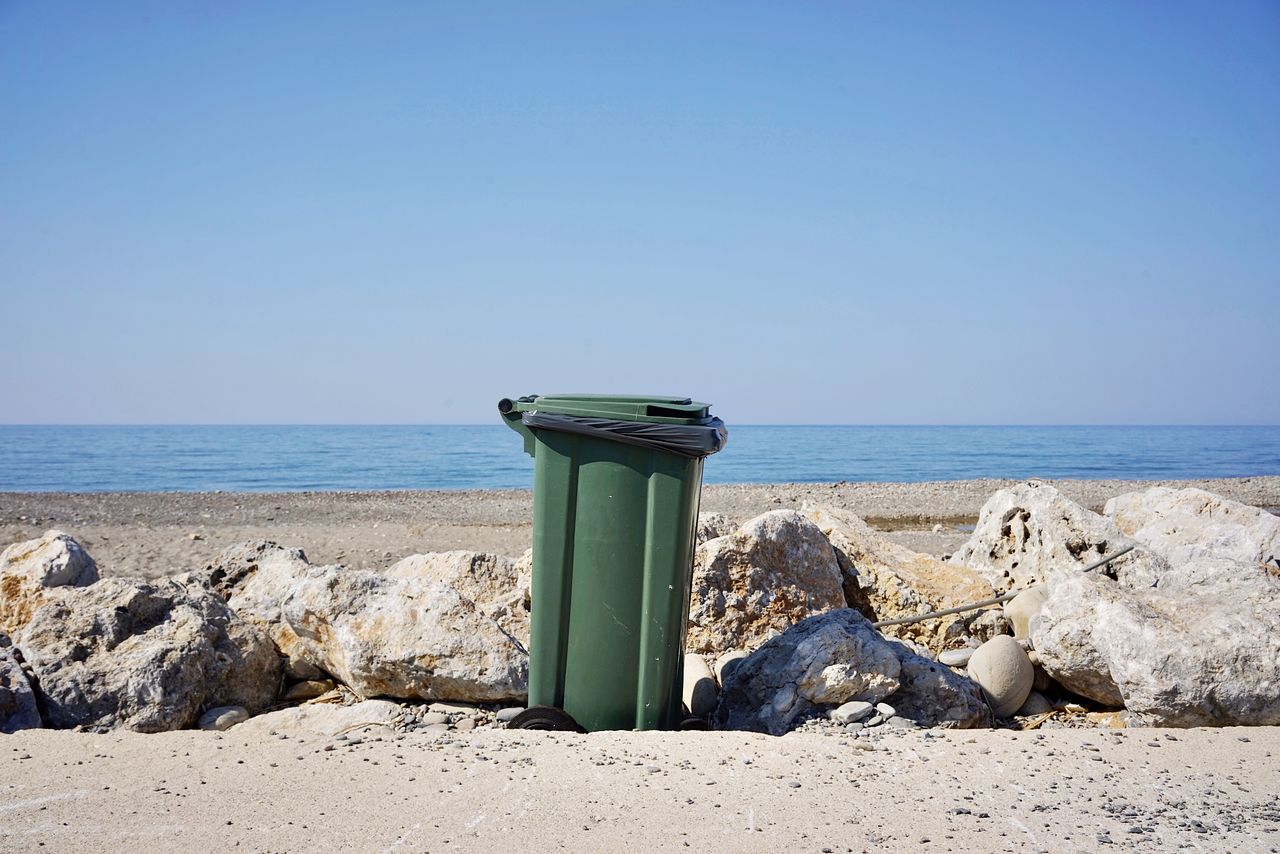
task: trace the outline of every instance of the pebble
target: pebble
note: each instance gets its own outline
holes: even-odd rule
[[[496,717],[497,721],[501,723],[508,723],[525,710],[520,707],[506,707],[498,711]]]
[[[901,716],[894,715],[887,720],[887,724],[890,726],[907,729],[914,729],[919,726],[915,721]]]
[[[430,711],[421,715],[419,719],[422,724],[428,727],[443,724],[447,726],[450,719],[449,715],[441,711]]]
[[[474,713],[477,708],[473,705],[469,705],[441,702],[433,702],[428,705],[428,712],[441,713],[448,715],[455,714],[463,714],[468,715]]]
[[[454,724],[455,729],[465,731],[473,730],[476,726],[476,721],[472,718],[463,718]]]
[[[974,651],[970,648],[946,650],[939,654],[938,661],[942,664],[952,667],[963,667],[967,665]]]
[[[212,731],[224,731],[244,721],[249,719],[250,715],[246,708],[236,706],[226,706],[210,709],[201,716],[198,722],[198,729]]]
[[[290,701],[300,701],[318,697],[334,689],[335,683],[330,680],[308,680],[295,683],[288,688],[282,696],[282,699]]]
[[[873,727],[882,723],[885,719],[881,714],[875,714],[866,720],[863,724],[867,727]]]
[[[886,703],[877,703],[875,707],[876,712],[877,712],[886,719],[891,718],[896,715],[896,710],[891,706]]]
[[[1053,710],[1053,704],[1038,691],[1033,690],[1028,694],[1027,698],[1017,711],[1018,716],[1031,716],[1043,714]]]
[[[830,719],[837,724],[848,724],[862,720],[872,714],[875,707],[870,703],[862,701],[849,701],[830,712]]]

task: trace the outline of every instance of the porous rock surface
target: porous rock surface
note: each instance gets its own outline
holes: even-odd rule
[[[1122,533],[1112,520],[1092,512],[1061,495],[1055,488],[1036,481],[1029,481],[1012,488],[999,490],[984,504],[972,537],[949,558],[952,564],[969,566],[983,575],[998,593],[1024,588],[1045,581],[1051,571],[1082,568],[1126,546],[1135,545],[1135,549],[1098,571],[1114,577],[1140,579],[1149,582],[1168,567],[1164,560]]]
[[[806,503],[801,510],[826,536],[834,549],[841,574],[846,603],[874,621],[910,616],[992,598],[994,594],[991,584],[976,571],[966,566],[947,563],[929,555],[917,553],[880,535],[851,511]],[[883,627],[883,633],[893,637],[908,638],[936,651],[944,648],[963,633],[964,615],[954,615],[905,625]]]
[[[330,675],[359,695],[479,702],[522,700],[527,691],[530,555],[518,560],[463,550],[406,557],[384,572],[309,565],[301,551],[263,540],[230,548],[203,574],[206,583],[224,594],[231,608],[267,632],[287,661],[288,673],[295,678],[315,680]]]
[[[740,663],[725,679],[716,716],[716,728],[747,730],[781,735],[807,719],[824,716],[832,709],[853,700],[875,703],[887,699],[901,714],[925,725],[972,726],[983,723],[990,714],[977,686],[943,666],[915,654],[903,644],[883,638],[863,615],[852,609],[840,609],[806,619],[763,645]]]
[[[457,550],[448,552],[412,555],[394,564],[387,572],[389,578],[446,584],[460,595],[476,603],[480,610],[527,647],[530,633],[532,550],[519,560],[492,554]]]
[[[10,545],[0,553],[0,630],[14,636],[25,626],[37,608],[50,598],[55,588],[88,586],[98,580],[99,574],[95,562],[74,538],[62,531],[50,530],[40,538]]]
[[[312,568],[301,549],[285,548],[272,541],[261,540],[238,544],[224,550],[211,565],[191,578],[182,579],[185,583],[202,585],[220,595],[237,615],[266,634],[284,659],[286,672],[294,679],[320,679],[326,675],[315,664],[304,657],[296,635],[283,616],[281,605],[290,592]]]
[[[731,534],[709,540],[696,548],[687,647],[688,651],[714,656],[732,649],[751,649],[809,616],[846,606],[839,566],[831,545],[818,527],[794,510],[774,510],[753,518]]]
[[[482,605],[465,596],[447,582],[405,571],[395,575],[336,567],[313,567],[292,587],[279,608],[295,639],[292,654],[330,674],[362,697],[382,696],[472,702],[521,701],[527,696],[528,654],[522,642],[490,615]]]
[[[1135,724],[1169,726],[1277,725],[1280,717],[1280,580],[1257,565],[1243,565],[1231,560],[1203,558],[1164,575],[1153,584],[1133,585],[1096,573],[1059,572],[1049,577],[1047,598],[1032,634],[1039,660],[1048,674],[1071,690],[1105,704],[1127,707]]]
[[[1123,533],[1160,555],[1172,566],[1176,568],[1208,558],[1234,561],[1244,566],[1256,566],[1273,574],[1280,574],[1280,518],[1265,510],[1240,503],[1201,489],[1173,489],[1165,487],[1154,487],[1146,490],[1128,493],[1109,499],[1103,511]]]
[[[696,536],[695,543],[700,544],[709,540],[730,534],[738,527],[725,514],[710,512],[700,512],[697,517]]]
[[[141,732],[155,732],[190,727],[205,707],[236,704],[257,711],[270,705],[275,699],[280,673],[280,661],[267,637],[237,617],[216,594],[172,581],[146,583],[122,579],[103,579],[88,587],[70,590],[39,607],[15,640],[36,678],[36,690],[45,711],[46,724],[55,728],[84,727],[95,730],[126,729]]]

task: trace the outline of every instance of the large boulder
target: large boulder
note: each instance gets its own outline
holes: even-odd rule
[[[283,658],[286,674],[295,679],[320,679],[326,674],[301,655],[297,637],[283,617],[280,604],[312,568],[301,549],[287,548],[266,539],[236,544],[226,549],[205,570],[178,577],[179,581],[189,586],[205,588],[220,596],[240,618],[269,637]]]
[[[1142,491],[1128,493],[1109,499],[1103,511],[1123,533],[1160,555],[1175,568],[1206,559],[1225,559],[1247,566],[1258,566],[1274,574],[1280,574],[1280,518],[1264,510],[1246,505],[1200,489],[1176,489],[1157,487]]]
[[[193,580],[221,594],[236,613],[268,634],[286,661],[286,672],[295,679],[320,679],[330,674],[363,696],[393,696],[466,701],[521,699],[527,690],[527,644],[529,639],[531,554],[516,561],[500,556],[462,551],[409,556],[382,573],[308,564],[304,553],[265,540],[232,546]]]
[[[523,642],[480,604],[462,594],[451,583],[411,571],[407,565],[394,574],[330,567],[312,567],[292,586],[279,608],[294,637],[291,654],[329,673],[362,697],[382,696],[470,702],[523,701],[527,695],[528,655]]]
[[[846,603],[875,621],[906,617],[988,599],[995,595],[991,583],[970,567],[946,563],[929,555],[917,553],[882,536],[851,511],[805,503],[801,511],[826,535],[834,550],[841,573]],[[889,636],[910,639],[938,651],[963,633],[965,618],[962,614],[917,623],[886,627],[882,631]]]
[[[1035,481],[1029,481],[1011,488],[997,491],[984,505],[971,538],[951,556],[950,563],[972,567],[983,575],[998,593],[1028,587],[1045,581],[1052,571],[1084,567],[1131,544],[1137,547],[1098,571],[1115,578],[1130,578],[1148,584],[1168,567],[1163,560],[1122,533],[1112,520],[1092,512],[1061,495],[1054,487]]]
[[[809,616],[846,606],[840,572],[832,547],[819,528],[794,510],[774,510],[750,520],[733,533],[709,540],[698,547],[695,553],[687,651],[715,656],[730,649],[751,649]]]
[[[730,534],[736,529],[736,525],[724,514],[712,512],[700,512],[697,517],[697,522],[695,536],[697,544],[701,544],[709,540]]]
[[[49,726],[56,728],[84,727],[98,731],[114,729],[155,732],[193,726],[203,708],[235,704],[256,711],[274,703],[280,676],[280,661],[268,639],[236,616],[221,599],[212,593],[171,581],[149,583],[106,578],[84,589],[69,589],[40,607],[15,640],[36,678],[36,686]]]
[[[963,729],[985,727],[991,724],[991,712],[978,685],[936,661],[915,653],[903,644],[894,642],[894,646],[900,657],[899,689],[886,700],[900,716],[913,721],[922,726]]]
[[[62,531],[50,530],[37,539],[11,545],[0,554],[0,630],[14,636],[30,620],[31,616],[50,596],[50,590],[62,587],[82,587],[93,583],[100,578],[96,564],[76,540]]]
[[[475,603],[482,612],[527,646],[529,642],[531,607],[531,552],[519,560],[497,555],[467,551],[446,552],[414,555],[397,562],[386,572],[389,578],[446,584],[459,594]]]
[[[33,690],[14,652],[10,638],[0,631],[0,734],[11,734],[24,729],[40,728],[43,724]]]
[[[1125,706],[1136,724],[1168,726],[1280,725],[1280,580],[1257,565],[1207,557],[1168,571],[1152,583],[1138,584],[1097,573],[1058,572],[1048,577],[1048,595],[1031,633],[1039,660],[1048,674],[1071,690],[1111,706]]]
[[[840,609],[805,619],[757,649],[726,676],[716,717],[717,728],[755,731],[781,735],[808,719],[824,716],[829,710],[852,700],[874,703],[886,700],[900,713],[922,724],[961,727],[982,725],[990,716],[977,686],[943,666],[915,654],[906,645],[883,638],[863,615],[852,609]]]

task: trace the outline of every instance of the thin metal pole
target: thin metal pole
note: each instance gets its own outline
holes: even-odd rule
[[[931,612],[915,616],[898,618],[876,622],[872,625],[877,628],[888,626],[908,624],[944,616],[975,610],[1009,601],[1018,595],[1023,590],[1014,590],[1001,596],[982,601]],[[1083,568],[1081,572],[1085,574],[1109,563],[1133,550],[1134,546],[1130,545]]]

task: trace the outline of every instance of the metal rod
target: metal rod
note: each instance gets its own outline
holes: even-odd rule
[[[1133,550],[1136,545],[1130,545],[1110,555],[1105,557],[1081,570],[1081,572],[1089,572],[1102,566]]]
[[[943,616],[974,610],[1008,601],[1014,598],[1020,591],[1012,591],[1001,596],[982,601],[914,616],[898,618],[872,623],[875,628],[912,623]]]
[[[1015,590],[998,597],[914,616],[897,618],[873,623],[875,628],[913,623],[944,616],[975,610],[1009,601],[1019,594],[1022,590]],[[1085,574],[1109,563],[1133,550],[1136,546],[1130,545],[1093,563],[1080,571]]]

